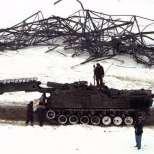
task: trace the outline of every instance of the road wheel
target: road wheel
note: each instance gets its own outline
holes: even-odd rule
[[[82,116],[80,119],[80,123],[83,124],[88,124],[89,122],[89,117],[87,116]]]
[[[122,124],[122,118],[118,116],[116,116],[115,118],[114,116],[113,122],[116,126],[117,124],[117,126]]]
[[[48,120],[50,120],[54,119],[56,115],[55,111],[51,110],[49,110],[46,112],[46,116]]]
[[[70,124],[74,124],[73,125],[78,123],[79,120],[77,116],[75,115],[73,115],[69,117],[69,120]]]
[[[98,116],[93,116],[91,119],[91,123],[94,125],[99,125],[100,123],[100,117]]]
[[[102,123],[107,126],[111,124],[111,120],[110,116],[104,116],[102,119]]]
[[[124,122],[127,126],[128,124],[128,126],[133,124],[133,118],[131,116],[127,116],[126,118],[125,116]]]
[[[67,119],[66,115],[60,115],[58,118],[58,122],[63,125],[67,123]]]

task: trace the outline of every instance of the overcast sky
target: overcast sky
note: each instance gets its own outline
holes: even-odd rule
[[[36,0],[10,0],[6,0],[1,3],[1,12],[8,10],[8,15],[10,15],[12,19],[13,18],[15,17],[11,16],[11,12],[14,12],[22,9],[23,13],[31,15],[31,14],[41,10],[46,17],[47,17],[53,14],[56,15],[62,16],[67,15],[69,15],[75,12],[80,9],[81,9],[81,6],[78,1],[74,0],[63,0],[58,3],[55,6],[54,3],[59,0],[44,0],[40,1]],[[88,9],[97,11],[105,13],[122,14],[137,14],[153,16],[154,18],[153,6],[154,8],[154,0],[80,0],[80,1],[83,5],[85,9]],[[15,15],[20,16],[19,12]]]
[[[53,4],[59,0],[41,0],[43,1],[33,0],[5,0],[1,2],[0,17],[0,28],[7,28],[12,26],[20,22],[29,17],[35,13],[39,11],[42,11],[44,18],[48,18],[52,15],[63,17],[67,17],[72,14],[81,9],[81,7],[80,3],[76,0],[62,0],[58,3],[55,5]],[[154,19],[154,10],[153,12],[154,4],[154,0],[80,0],[80,1],[83,5],[85,9],[87,9],[111,15],[136,15],[152,19]]]

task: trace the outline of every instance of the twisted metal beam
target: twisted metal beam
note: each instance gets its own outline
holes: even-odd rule
[[[82,9],[67,17],[69,18],[64,18],[57,16],[52,16],[48,18],[44,19],[42,12],[38,12],[29,17],[18,24],[6,29],[0,29],[0,51],[9,50],[15,50],[24,48],[30,46],[42,45],[46,46],[50,46],[50,48],[47,52],[51,51],[60,46],[64,46],[64,50],[73,49],[74,53],[71,57],[81,55],[86,52],[89,52],[89,57],[83,64],[92,60],[100,60],[113,57],[119,54],[131,54],[136,62],[150,67],[154,65],[154,41],[153,34],[154,36],[154,31],[147,31],[147,29],[153,26],[154,20],[148,19],[143,17],[127,15],[109,15],[89,10]],[[147,23],[144,27],[137,22],[139,21],[143,21]]]

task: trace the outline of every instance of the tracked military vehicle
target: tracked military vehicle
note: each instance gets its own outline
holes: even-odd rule
[[[148,115],[153,102],[152,97],[151,91],[142,89],[140,90],[126,90],[110,89],[104,85],[101,89],[97,89],[97,87],[92,85],[88,86],[86,81],[81,81],[79,82],[75,82],[72,84],[61,84],[50,82],[47,83],[48,86],[56,88],[47,99],[46,104],[47,110],[47,116],[48,120],[56,119],[60,124],[64,124],[68,123],[73,124],[82,123],[87,124],[98,125],[100,124],[109,125],[112,123],[116,125],[121,125],[123,122],[127,125],[131,125],[136,118],[145,118],[145,115]]]
[[[80,124],[105,125],[107,126],[111,124],[118,125],[124,124],[130,125],[138,118],[144,119],[146,115],[149,115],[152,106],[153,100],[153,95],[150,90],[146,90],[142,89],[138,90],[121,90],[109,88],[104,85],[101,89],[97,89],[97,87],[93,85],[88,85],[86,81],[82,81],[71,83],[66,83],[66,84],[51,82],[47,82],[47,88],[41,87],[41,82],[36,80],[38,78],[26,78],[22,79],[4,80],[0,81],[0,93],[3,94],[4,92],[21,91],[30,92],[37,91],[43,94],[39,101],[43,102],[43,103],[46,108],[46,117],[51,123],[51,124],[56,122],[61,125],[73,124],[77,124],[82,123]]]

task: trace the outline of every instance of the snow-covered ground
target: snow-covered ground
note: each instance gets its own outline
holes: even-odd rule
[[[63,83],[71,83],[75,81],[87,80],[89,84],[94,83],[93,78],[93,65],[98,62],[91,62],[72,68],[72,66],[75,66],[83,62],[88,58],[88,54],[85,54],[79,57],[72,58],[73,50],[66,51],[62,51],[62,47],[60,47],[51,52],[45,53],[48,49],[48,47],[31,47],[16,51],[9,51],[1,52],[0,58],[1,62],[0,69],[1,70],[0,75],[0,80],[6,79],[25,78],[37,77],[39,81],[43,82],[41,86],[45,86],[48,81]],[[134,61],[130,55],[119,55],[112,59],[106,60],[99,63],[104,67],[105,73],[104,81],[107,86],[111,88],[124,89],[150,89],[154,94],[154,79],[153,81],[154,72],[153,68],[150,69],[145,67],[144,65],[139,65]],[[20,92],[13,92],[11,93],[5,93],[0,97],[0,101],[6,103],[17,102],[26,103],[31,100],[39,98],[41,94],[37,92],[30,93]],[[55,51],[59,51],[66,55],[65,56]]]
[[[97,154],[103,154],[101,153],[108,154],[134,154],[138,153],[147,154],[153,154],[154,148],[153,144],[154,142],[154,137],[153,128],[144,128],[144,133],[142,137],[142,149],[138,150],[134,147],[135,143],[134,128],[132,127],[99,127],[83,125],[69,126],[46,126],[40,127],[36,125],[33,127],[29,126],[25,127],[23,126],[1,125],[0,128],[0,138],[1,136],[0,145],[0,153],[3,154],[35,154],[33,153],[40,154],[86,154],[84,153],[92,154],[96,153]]]
[[[95,153],[116,154],[122,153],[131,154],[139,152],[134,146],[135,144],[134,130],[133,126],[127,127],[98,127],[82,125],[70,126],[49,126],[39,127],[37,122],[34,127],[29,126],[27,127],[18,125],[8,125],[0,124],[0,134],[1,138],[0,143],[0,153],[5,154],[15,153],[14,154],[40,153],[48,154],[52,153],[57,154],[61,153],[70,154],[74,153],[82,154],[87,153],[91,154]],[[81,80],[87,80],[88,82],[93,84],[93,65],[97,62],[90,62],[72,69],[71,67],[81,63],[87,58],[86,54],[79,57],[71,58],[73,51],[65,51],[66,57],[56,51],[64,51],[60,48],[48,53],[44,53],[49,49],[46,47],[31,47],[17,51],[6,51],[1,53],[0,58],[1,63],[0,68],[0,79],[9,79],[31,77],[38,77],[38,80],[41,81],[43,87],[49,81],[64,83],[69,83]],[[145,66],[136,64],[130,56],[126,55],[117,56],[113,59],[102,61],[100,62],[106,72],[104,79],[106,85],[113,88],[126,89],[142,89],[140,88],[151,89],[154,94],[154,83],[153,79],[154,73],[154,69],[145,68]],[[37,92],[28,93],[22,92],[14,92],[10,93],[4,93],[0,98],[1,105],[7,104],[8,105],[16,105],[25,104],[32,100],[39,98],[41,94]],[[153,127],[151,128],[145,127],[143,136],[141,153],[153,154],[154,146],[153,147],[154,139]],[[123,60],[124,64],[120,62],[114,59]]]
[[[65,154],[84,154],[86,153],[91,154],[95,153],[114,154],[137,154],[135,153],[153,154],[154,148],[154,137],[153,128],[145,127],[142,140],[142,149],[139,151],[134,147],[135,143],[134,129],[132,126],[128,127],[97,127],[84,125],[66,126],[49,126],[39,127],[36,123],[34,127],[29,126],[27,127],[18,125],[0,124],[0,154],[25,154],[29,153],[58,154],[64,153]],[[71,58],[73,51],[69,50],[64,52],[62,47],[60,47],[51,52],[45,53],[48,49],[48,47],[31,47],[16,51],[5,51],[0,53],[0,80],[7,79],[38,77],[38,80],[42,82],[43,87],[48,81],[64,83],[70,83],[81,80],[85,80],[93,84],[93,66],[97,62],[90,62],[72,69],[71,67],[81,63],[89,56],[87,54],[77,57]],[[149,69],[142,65],[137,65],[130,55],[120,55],[112,59],[101,61],[100,64],[104,67],[105,73],[104,81],[107,86],[111,88],[124,89],[150,89],[154,94],[154,68]],[[52,4],[56,1],[51,0],[39,1],[21,1],[16,0],[12,1],[7,0],[3,2],[3,6],[0,12],[0,27],[5,28],[13,25],[19,22],[40,10],[45,13],[47,17],[54,14],[59,15],[65,13],[69,15],[77,10],[81,8],[79,3],[70,1],[64,0],[60,3],[54,6]],[[96,0],[92,2],[84,0],[82,2],[86,8],[111,14],[133,14],[149,16],[151,19],[153,11],[150,13],[151,7],[154,6],[152,0],[145,4],[144,0],[136,2],[124,0],[119,3],[112,0],[113,4],[117,4],[112,6],[107,4],[112,1],[111,0],[105,3],[101,6],[102,1]],[[37,92],[30,93],[20,92],[14,92],[10,93],[6,93],[0,96],[0,105],[15,105],[26,104],[30,101],[38,98],[42,95]],[[74,8],[66,9],[70,3]],[[67,55],[67,57],[57,52],[55,51],[59,51]],[[124,6],[131,7],[134,9],[125,9]],[[137,10],[134,4],[138,4],[139,8]],[[144,12],[142,7],[149,8]],[[8,3],[12,3],[9,5],[5,5]],[[13,5],[15,7],[9,7]],[[123,63],[119,61],[125,61]],[[49,13],[51,8],[51,13]]]

